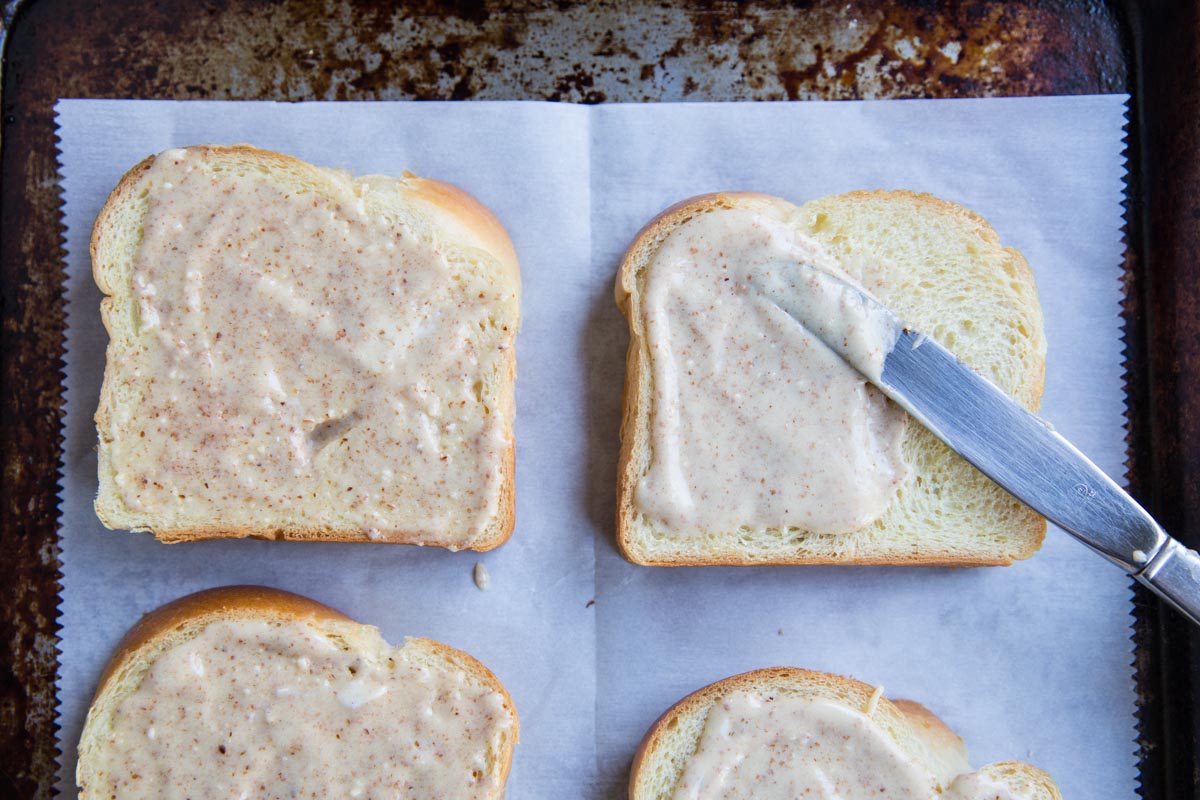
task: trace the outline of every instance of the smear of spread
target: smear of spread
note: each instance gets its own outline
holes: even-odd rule
[[[876,689],[864,714],[834,700],[802,696],[769,696],[753,691],[737,691],[719,699],[710,710],[697,748],[688,760],[673,796],[674,800],[790,800],[801,797],[811,800],[938,800],[1031,800],[1036,795],[1032,783],[1019,790],[982,772],[973,772],[963,756],[943,765],[948,774],[934,775],[896,742],[873,717],[882,689]]]
[[[726,209],[701,214],[672,231],[646,269],[641,309],[653,382],[649,467],[635,490],[636,507],[676,537],[740,529],[799,529],[815,533],[846,533],[867,525],[885,512],[909,471],[900,451],[906,416],[791,313],[812,299],[811,325],[839,327],[862,361],[881,361],[886,347],[876,333],[844,315],[842,296],[819,281],[821,273],[851,279],[814,243],[796,232],[777,216],[755,209]],[[858,275],[877,292],[882,285],[879,275]]]
[[[720,699],[710,711],[696,752],[691,757],[674,795],[674,800],[697,800],[703,798],[781,800],[803,797],[815,800],[862,800],[887,797],[897,800],[933,800],[938,794],[937,778],[917,763],[870,717],[834,701],[809,697],[768,697],[741,690]]]
[[[111,718],[112,732],[96,754],[92,795],[137,798],[187,797],[191,798],[396,797],[482,798],[495,796],[501,776],[488,766],[488,743],[513,724],[504,696],[467,678],[461,670],[437,671],[408,656],[405,648],[391,649],[376,633],[373,652],[346,649],[341,642],[300,622],[229,621],[210,624],[195,638],[166,652],[155,662],[134,692],[122,701]]]

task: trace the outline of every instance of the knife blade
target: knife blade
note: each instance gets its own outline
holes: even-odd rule
[[[921,424],[999,486],[1151,589],[1196,624],[1200,626],[1200,556],[1168,535],[1147,511],[1048,423],[1011,399],[1004,391],[968,367],[938,343],[904,322],[899,316],[867,292],[822,269],[803,264],[806,293],[771,293],[776,304],[841,356]]]

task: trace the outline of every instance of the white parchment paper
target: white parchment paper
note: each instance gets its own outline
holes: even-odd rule
[[[1128,579],[1054,529],[1038,556],[1009,568],[965,570],[893,568],[638,568],[620,559],[612,540],[617,434],[627,332],[611,296],[620,254],[642,224],[667,205],[697,193],[725,189],[757,190],[797,201],[859,188],[905,188],[935,193],[981,212],[1033,265],[1045,311],[1049,349],[1044,415],[1115,478],[1124,461],[1119,304],[1125,96],[1063,98],[813,103],[570,106],[538,103],[289,104],[63,100],[57,105],[67,232],[68,320],[62,510],[63,578],[59,685],[63,794],[74,796],[75,746],[98,675],[120,636],[142,613],[190,591],[231,583],[264,583],[305,594],[380,628],[393,643],[417,634],[469,651],[494,670],[513,695],[523,726],[507,793],[510,798],[621,798],[632,755],[647,726],[676,699],[710,682],[748,669],[785,664],[848,674],[925,703],[965,738],[975,764],[1021,758],[1051,771],[1068,798],[1129,798],[1136,786]],[[411,171],[459,184],[493,209],[511,233],[522,264],[524,324],[518,339],[517,528],[509,544],[483,555],[386,546],[229,541],[163,546],[146,535],[106,531],[95,518],[95,411],[107,346],[86,249],[93,219],[124,171],[151,152],[201,142],[246,142],[358,173]],[[470,580],[477,560],[488,566],[492,586],[481,593]]]

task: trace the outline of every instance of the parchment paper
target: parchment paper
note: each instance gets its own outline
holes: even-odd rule
[[[282,104],[64,100],[57,104],[67,231],[68,321],[62,509],[61,791],[72,797],[76,742],[100,671],[120,636],[143,613],[192,590],[232,583],[265,583],[305,594],[380,628],[390,641],[425,635],[470,652],[494,670],[514,696],[523,728],[507,792],[510,798],[621,798],[633,752],[646,729],[672,702],[712,681],[752,668],[786,664],[852,675],[925,703],[964,737],[976,763],[1025,758],[1051,772],[1068,798],[1129,798],[1136,787],[1129,582],[1119,571],[1052,528],[1040,554],[1010,568],[963,570],[887,568],[645,569],[623,562],[612,543],[617,434],[627,332],[611,296],[619,256],[643,222],[674,201],[705,191],[748,188],[799,201],[859,188],[905,188],[935,193],[981,212],[1033,265],[1045,311],[1049,349],[1044,415],[1115,478],[1124,472],[1119,294],[1125,96],[1063,98],[819,103],[576,106],[534,103]],[[91,509],[96,483],[94,414],[107,346],[87,252],[91,222],[123,172],[151,152],[200,142],[246,142],[358,173],[411,171],[459,184],[494,209],[513,237],[522,268],[524,324],[518,339],[517,528],[509,543],[486,555],[386,546],[229,541],[163,546],[147,535],[105,531]],[[477,560],[491,571],[491,587],[481,593],[470,577]]]

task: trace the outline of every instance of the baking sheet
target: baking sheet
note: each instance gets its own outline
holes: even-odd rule
[[[770,568],[649,569],[624,563],[611,543],[618,426],[626,332],[610,296],[617,260],[642,223],[670,203],[707,190],[754,189],[798,201],[856,188],[906,188],[931,192],[978,210],[1033,264],[1045,310],[1050,348],[1043,414],[1117,478],[1124,458],[1119,317],[1125,96],[831,103],[570,106],[538,103],[300,104],[64,100],[57,105],[68,254],[67,408],[62,500],[61,791],[73,796],[74,748],[98,674],[117,640],[140,614],[188,591],[235,582],[263,583],[304,593],[380,628],[394,643],[411,634],[435,638],[477,655],[513,694],[523,724],[507,796],[619,797],[640,735],[671,702],[713,680],[756,667],[786,664],[849,674],[925,703],[964,737],[976,763],[1024,758],[1052,772],[1067,797],[1126,798],[1135,792],[1129,581],[1057,530],[1035,558],[1006,569]],[[511,232],[522,264],[524,324],[518,340],[517,528],[508,545],[485,555],[394,547],[241,541],[162,546],[145,535],[108,532],[95,519],[94,413],[106,344],[86,250],[91,221],[124,171],[149,153],[189,143],[243,141],[358,173],[411,171],[457,183],[492,207]],[[487,592],[474,588],[470,571],[481,560],[493,577]]]

